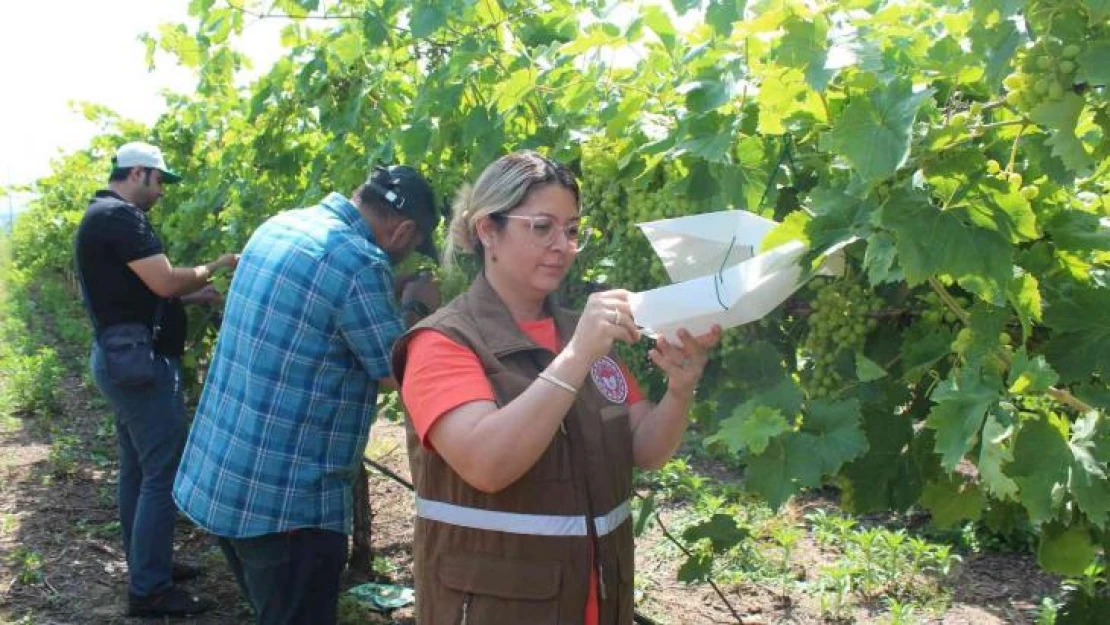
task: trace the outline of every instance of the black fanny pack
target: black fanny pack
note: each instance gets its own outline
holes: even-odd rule
[[[157,376],[158,359],[154,349],[154,345],[159,327],[157,325],[163,303],[160,299],[153,329],[141,323],[124,323],[107,326],[99,331],[96,339],[103,353],[105,366],[109,379],[115,384],[127,387],[136,387],[148,385],[154,382]]]

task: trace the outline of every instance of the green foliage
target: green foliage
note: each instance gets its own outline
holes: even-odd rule
[[[147,40],[149,50],[165,49],[198,74],[195,93],[170,96],[166,114],[148,129],[89,105],[85,114],[105,130],[86,150],[66,156],[37,188],[43,195],[12,233],[17,271],[25,281],[71,280],[69,246],[83,199],[103,181],[112,147],[139,136],[162,144],[172,165],[188,175],[153,212],[175,264],[201,262],[242,246],[256,226],[277,211],[316,201],[328,190],[348,193],[364,180],[370,163],[404,160],[426,172],[444,199],[507,150],[538,147],[581,172],[585,217],[606,235],[584,251],[567,287],[570,302],[599,285],[639,290],[664,284],[667,277],[634,223],[727,208],[751,210],[785,223],[773,239],[801,238],[817,250],[852,236],[859,239],[844,250],[849,287],[831,308],[808,288],[762,322],[728,331],[703,382],[695,415],[710,451],[747,466],[746,486],[778,507],[800,490],[835,481],[850,511],[930,507],[939,523],[956,523],[1011,504],[1043,535],[1040,559],[1073,570],[1094,556],[1076,536],[1110,530],[1105,417],[1110,346],[1110,233],[1110,102],[1107,95],[1110,8],[1096,0],[940,1],[838,3],[689,1],[651,6],[626,21],[602,2],[307,2],[280,0],[261,6],[296,17],[310,11],[337,19],[290,22],[282,36],[288,53],[251,84],[235,80],[246,60],[234,46],[245,25],[242,12],[215,2],[193,2],[191,25],[169,25]],[[664,388],[639,344],[624,353],[649,394]],[[694,498],[703,483],[664,471],[652,479]],[[200,367],[216,333],[208,326],[193,339]],[[835,334],[804,344],[827,317],[836,319]],[[688,13],[694,25],[678,28],[674,13]]]
[[[32,354],[11,353],[0,360],[0,371],[5,379],[0,393],[0,402],[13,412],[19,414],[48,416],[50,412],[57,408],[58,390],[63,371],[61,363],[55,351],[48,346],[41,346]]]
[[[17,546],[6,558],[8,564],[15,575],[15,580],[24,585],[40,584],[44,578],[42,557],[38,552],[23,546]]]

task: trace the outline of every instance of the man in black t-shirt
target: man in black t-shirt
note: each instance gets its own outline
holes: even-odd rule
[[[184,592],[173,583],[197,576],[196,568],[172,564],[173,527],[177,516],[171,490],[186,434],[181,378],[181,362],[186,334],[184,303],[217,303],[221,296],[207,283],[213,272],[221,268],[235,269],[239,256],[229,253],[204,266],[173,268],[146,214],[163,194],[163,185],[180,181],[180,177],[167,169],[160,149],[140,141],[122,146],[114,158],[108,189],[95,192],[75,236],[75,259],[96,335],[111,325],[139,322],[152,328],[158,373],[156,380],[142,387],[122,386],[109,379],[99,343],[94,340],[90,363],[97,384],[115,411],[119,456],[118,501],[124,548],[129,570],[129,616],[187,616],[208,610],[214,604]]]

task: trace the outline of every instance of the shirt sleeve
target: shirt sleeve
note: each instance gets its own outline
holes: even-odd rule
[[[164,253],[164,249],[161,243],[148,219],[137,213],[137,209],[129,207],[121,207],[110,212],[110,218],[106,220],[107,228],[107,239],[117,255],[125,263],[130,263],[134,261]]]
[[[441,332],[426,329],[415,332],[409,343],[405,373],[401,388],[401,397],[418,436],[426,448],[432,448],[426,437],[431,428],[441,416],[462,405],[473,401],[494,400],[495,396],[479,359],[473,351],[453,341]]]
[[[367,373],[374,379],[386,378],[391,374],[390,357],[392,346],[405,329],[393,302],[392,287],[392,276],[390,271],[383,263],[374,263],[355,273],[346,298],[339,309],[338,322],[339,330]]]
[[[623,362],[618,364],[623,373],[628,384],[629,391],[625,404],[630,407],[646,399],[640,386],[635,378]]]

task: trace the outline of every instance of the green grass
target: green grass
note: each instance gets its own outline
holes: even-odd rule
[[[835,622],[848,622],[864,613],[880,614],[889,623],[917,622],[943,614],[951,601],[950,575],[961,560],[952,544],[890,524],[865,524],[829,505],[824,510],[807,506],[808,512],[773,509],[738,487],[739,477],[734,481],[702,473],[697,465],[679,456],[654,474],[641,474],[637,482],[638,492],[650,491],[654,502],[638,504],[667,510],[667,531],[683,543],[682,549],[666,540],[653,545],[660,559],[682,562],[678,579],[694,583],[710,579],[721,585],[747,584],[762,587],[789,603],[806,602],[808,611]],[[650,586],[638,583],[637,590],[650,599]]]

